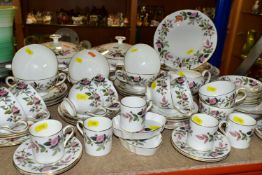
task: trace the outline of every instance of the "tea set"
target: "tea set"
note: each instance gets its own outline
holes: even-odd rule
[[[80,160],[83,150],[81,142],[74,135],[77,129],[82,136],[86,154],[90,156],[104,156],[111,153],[113,135],[119,138],[119,142],[126,150],[138,155],[151,156],[155,154],[163,142],[161,133],[165,128],[172,129],[171,142],[175,149],[184,156],[198,161],[211,162],[221,161],[229,156],[232,147],[238,149],[245,149],[249,147],[254,132],[262,139],[262,122],[255,119],[262,115],[261,107],[262,83],[249,77],[234,75],[227,75],[219,77],[219,70],[207,62],[214,51],[216,46],[217,35],[215,27],[210,19],[200,12],[195,10],[176,11],[164,19],[157,28],[154,38],[154,48],[146,44],[136,44],[126,48],[122,42],[125,38],[117,37],[119,43],[112,49],[121,50],[121,54],[114,54],[114,50],[107,49],[103,52],[94,49],[72,50],[71,56],[59,55],[64,57],[66,61],[55,52],[66,46],[58,41],[60,35],[52,35],[53,43],[33,44],[25,46],[16,53],[11,64],[6,66],[13,71],[13,75],[6,78],[8,88],[0,87],[0,114],[5,117],[0,118],[0,147],[20,144],[13,156],[14,165],[22,174],[61,173],[71,168]],[[50,118],[50,114],[47,107],[59,103],[57,108],[59,116],[70,125],[63,127],[61,122]],[[203,29],[202,23],[210,27]],[[190,42],[192,38],[196,39],[195,43]],[[161,69],[161,64],[165,66],[165,70]],[[65,72],[65,64],[69,66]],[[174,46],[174,50],[169,49]]]

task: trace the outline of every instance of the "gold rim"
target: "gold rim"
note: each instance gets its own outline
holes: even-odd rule
[[[3,147],[9,147],[18,145],[22,143],[28,139],[30,139],[28,138],[26,139],[25,139],[18,141],[13,141],[9,143],[5,144],[0,144],[0,148]]]

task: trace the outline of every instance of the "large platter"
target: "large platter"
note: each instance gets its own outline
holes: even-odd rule
[[[211,19],[204,14],[199,11],[195,10],[181,10],[173,13],[164,18],[158,26],[156,31],[154,35],[154,47],[159,53],[161,58],[161,62],[170,69],[177,69],[182,68],[193,69],[201,65],[209,60],[215,50],[217,43],[217,32],[214,24]]]

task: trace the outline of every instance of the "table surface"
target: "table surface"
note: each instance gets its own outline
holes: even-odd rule
[[[79,162],[71,169],[64,173],[70,175],[75,174],[80,175],[89,174],[93,175],[102,174],[135,174],[144,173],[165,172],[182,170],[197,169],[212,167],[219,167],[237,165],[258,163],[262,163],[262,141],[255,134],[253,137],[249,149],[239,150],[232,148],[229,156],[224,160],[214,163],[209,163],[196,161],[186,157],[177,152],[172,145],[170,139],[172,130],[163,130],[163,143],[153,156],[142,156],[131,153],[122,146],[119,139],[116,137],[113,138],[113,144],[112,151],[108,155],[101,157],[93,157],[88,155],[84,152]],[[13,165],[12,160],[13,154],[18,146],[11,147],[6,147],[0,148],[0,159],[1,165],[0,174],[10,175],[19,174]],[[51,114],[51,118],[57,119],[62,121],[57,112],[57,105],[48,108]],[[83,139],[77,131],[76,135],[83,144]],[[64,121],[63,125],[67,125]]]

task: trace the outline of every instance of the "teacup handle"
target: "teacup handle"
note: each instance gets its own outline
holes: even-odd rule
[[[25,126],[23,129],[18,131],[12,129],[14,128],[14,127],[12,128],[11,128],[7,126],[0,127],[0,130],[3,130],[8,131],[12,133],[17,134],[24,132],[28,129],[28,123],[25,121],[20,121],[16,122],[15,128],[17,126],[21,124]]]
[[[219,128],[221,132],[225,135],[226,135],[226,133],[223,127],[223,125],[227,125],[224,127],[228,127],[229,125],[230,124],[226,121],[221,121],[219,124]]]
[[[5,83],[10,87],[14,87],[16,85],[15,78],[12,76],[8,76],[7,78],[6,76]],[[11,82],[13,83],[10,83]]]
[[[77,114],[76,109],[74,105],[68,98],[64,98],[61,104],[66,111],[67,112],[72,116],[75,117]]]
[[[209,70],[204,70],[202,73],[202,75],[204,78],[207,77],[204,83],[205,84],[209,83],[211,79],[211,72],[210,74]]]
[[[244,101],[247,95],[246,96],[246,92],[245,88],[240,88],[236,90],[236,96],[240,93],[242,92],[244,95],[243,97],[235,101],[235,104],[238,104]]]
[[[57,77],[57,81],[55,85],[53,86],[58,86],[64,83],[67,77],[65,73],[61,72],[60,72]]]
[[[67,125],[67,126],[63,128],[63,135],[65,136],[64,145],[65,146],[66,146],[68,142],[73,136],[75,131],[75,127],[71,125]],[[70,129],[71,131],[67,136],[66,134],[66,130],[67,130]]]
[[[107,107],[101,107],[107,109],[105,110],[114,111],[118,111],[120,108],[120,103],[118,102],[113,102],[113,104],[111,106]]]
[[[124,70],[116,70],[115,74],[116,78],[118,77],[122,77],[120,76],[124,74],[123,71]],[[127,83],[126,79],[122,78],[121,81],[125,81],[123,82]]]
[[[151,108],[153,104],[152,101],[147,101],[148,105],[146,109],[146,112],[148,112]]]
[[[82,120],[78,120],[76,125],[78,130],[79,131],[82,136],[83,134],[83,130],[84,122]]]

